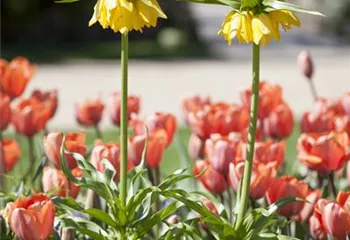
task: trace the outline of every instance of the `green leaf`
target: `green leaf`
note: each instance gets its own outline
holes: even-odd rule
[[[286,10],[301,13],[320,16],[326,16],[321,13],[316,11],[311,11],[303,8],[299,6],[281,1],[275,0],[264,0],[263,3],[264,6],[272,8],[267,10],[269,11],[278,10]]]
[[[32,182],[33,184],[40,175],[43,171],[43,169],[46,164],[47,160],[46,156],[44,156],[43,158],[42,156],[41,162],[40,160],[39,166],[38,166],[32,179]]]
[[[273,233],[261,233],[257,236],[258,237],[251,240],[261,240],[259,239],[264,240],[298,240],[300,239],[284,235],[277,235]]]
[[[133,219],[136,214],[137,210],[137,208],[141,206],[143,201],[145,201],[145,200],[147,196],[148,195],[153,192],[159,192],[160,190],[156,187],[150,187],[143,189],[139,190],[136,194],[131,197],[127,204],[126,209],[126,210],[128,213],[129,214],[128,219],[130,221]]]
[[[260,4],[258,3],[261,1],[257,0],[241,0],[241,3],[242,7],[254,8],[255,7]]]
[[[98,220],[116,229],[120,229],[121,227],[112,219],[110,215],[105,212],[98,209],[91,208],[83,211],[83,213],[85,213],[89,215],[89,216]]]
[[[178,0],[181,1],[185,1],[197,3],[208,4],[223,5],[228,6],[234,9],[235,10],[239,10],[241,6],[241,3],[237,0]]]
[[[81,1],[79,0],[62,0],[58,1],[55,1],[55,3],[71,3]]]
[[[289,197],[280,200],[272,204],[268,207],[268,215],[266,216],[269,216],[275,213],[278,209],[279,208],[289,203],[294,202],[307,202],[306,200],[301,198],[295,197]]]
[[[185,179],[192,178],[194,177],[191,175],[184,175],[183,173],[187,171],[187,169],[178,169],[173,173],[168,176],[163,182],[158,185],[158,188],[162,190],[168,189],[169,187],[173,186],[180,181]]]
[[[84,210],[83,206],[82,206],[73,199],[71,198],[53,197],[52,200],[55,204],[57,206],[59,206],[65,209],[70,210],[82,211]]]

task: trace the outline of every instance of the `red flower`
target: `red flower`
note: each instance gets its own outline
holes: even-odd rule
[[[282,90],[280,86],[279,85],[275,85],[264,81],[261,81],[259,87],[259,91],[258,118],[261,119],[265,118],[270,115],[271,112],[278,106],[283,103],[282,96]],[[241,100],[246,109],[250,110],[251,100],[252,90],[253,89],[249,88],[241,92]]]
[[[36,98],[30,98],[29,99],[21,100],[17,105],[17,106],[12,109],[12,121],[15,127],[17,132],[22,134],[28,137],[31,137],[45,128],[46,124],[50,117],[50,112],[51,110],[49,105],[44,103],[39,102]]]
[[[2,142],[0,142],[0,153],[2,153],[3,154],[5,167],[6,173],[10,173],[18,161],[20,157],[21,153],[21,150],[18,144],[15,140],[5,139],[7,140],[2,140]]]
[[[288,137],[292,134],[294,125],[293,113],[292,112],[288,105],[284,103],[275,108],[268,117],[263,120],[264,131],[266,135],[276,139],[283,139]]]
[[[185,121],[188,125],[188,114],[191,112],[196,112],[202,109],[205,105],[209,105],[211,104],[211,100],[210,97],[202,97],[198,95],[194,95],[194,96],[185,97],[182,102],[182,111],[184,115],[185,119]]]
[[[21,96],[24,91],[28,83],[34,74],[36,70],[36,66],[31,64],[26,58],[22,57],[15,57],[9,64],[4,60],[1,61],[1,71],[0,78],[1,92],[3,92],[10,96],[11,98],[15,98]]]
[[[299,137],[297,146],[298,150],[298,157],[300,161],[306,165],[309,169],[314,170],[321,173],[329,173],[341,169],[344,165],[348,157],[348,150],[349,138],[345,132],[337,133],[331,132],[328,134],[321,135],[313,134],[303,134]]]
[[[80,124],[87,127],[94,126],[96,125],[101,121],[104,108],[104,104],[103,103],[100,99],[95,99],[97,100],[87,100],[83,103],[79,104],[76,104],[75,112],[76,118],[79,124]]]
[[[204,156],[204,151],[205,141],[200,138],[195,134],[192,133],[189,140],[188,146],[188,150],[189,154],[193,160],[202,159]]]
[[[111,107],[110,110],[110,116],[112,121],[116,126],[120,126],[121,106],[121,93],[117,92],[112,93],[112,94],[109,102]],[[131,118],[131,114],[138,114],[140,110],[140,97],[136,96],[129,95],[127,100],[128,116],[128,120],[132,119]]]
[[[46,91],[46,92],[38,90],[34,90],[31,97],[36,99],[41,102],[46,103],[48,103],[50,110],[49,119],[53,118],[54,114],[55,115],[58,105],[58,103],[57,90]]]
[[[206,189],[212,193],[219,194],[223,193],[227,188],[226,183],[225,185],[226,180],[224,175],[214,170],[211,166],[209,162],[210,161],[207,161],[199,160],[195,162],[195,166],[193,171],[194,175],[198,175],[204,171],[206,169],[207,169],[204,174],[198,177],[198,179],[203,185]]]
[[[8,222],[12,230],[16,235],[19,238],[23,240],[31,240],[46,239],[52,234],[55,214],[55,208],[53,202],[47,197],[43,194],[39,193],[40,194],[34,194],[30,197],[22,197],[18,198],[15,202],[8,203],[5,210],[5,213],[8,218]]]
[[[0,117],[1,115],[0,122],[0,128],[1,130],[5,130],[10,122],[11,122],[11,111],[10,102],[10,98],[8,95],[1,93],[0,94]]]
[[[307,112],[303,114],[300,125],[301,127],[301,132],[306,133],[320,133],[327,132],[331,131],[335,129],[335,117],[333,113],[331,112],[315,114],[311,114],[310,112]]]
[[[318,189],[314,190],[310,190],[310,188],[307,196],[305,200],[308,202],[305,202],[303,209],[299,212],[299,214],[295,216],[293,216],[293,219],[300,222],[308,222],[310,218],[313,213],[315,203],[321,198],[321,191]]]
[[[272,204],[282,199],[290,197],[297,197],[303,199],[307,198],[308,190],[308,186],[305,182],[297,180],[296,177],[284,176],[274,180],[266,194],[267,203]],[[288,217],[299,214],[304,206],[304,202],[292,202],[279,208],[279,214]]]

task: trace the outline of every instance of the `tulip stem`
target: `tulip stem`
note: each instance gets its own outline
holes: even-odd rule
[[[227,175],[225,178],[225,182],[227,190],[228,199],[229,215],[229,220],[232,224],[233,214],[233,202],[232,195],[230,189],[229,180]]]
[[[308,83],[309,82],[310,89],[312,96],[315,101],[318,99],[318,96],[316,88],[314,82],[313,83],[312,79],[309,79]]]
[[[259,88],[260,70],[260,45],[254,44],[253,42],[253,63],[252,70],[253,74],[251,104],[249,129],[248,140],[244,172],[242,180],[242,187],[239,204],[238,214],[235,229],[239,229],[242,225],[247,208],[249,199],[249,194],[252,169],[254,153],[255,141],[258,113]]]
[[[97,123],[94,127],[97,138],[103,140],[103,136],[101,130],[100,131],[99,127]]]
[[[28,137],[27,140],[28,138],[29,155],[29,167],[27,172],[24,176],[24,179],[29,179],[33,171],[34,164],[35,160],[34,145],[34,141],[33,137]]]
[[[5,183],[5,176],[4,176],[6,172],[5,159],[4,152],[3,147],[4,149],[3,142],[3,132],[4,131],[0,130],[0,191],[4,190],[6,184]],[[0,207],[4,207],[2,206],[0,206]]]
[[[126,207],[127,189],[127,160],[128,148],[127,144],[128,140],[128,116],[127,112],[128,112],[127,106],[128,90],[128,34],[121,34],[121,117],[120,124],[121,122],[120,129],[121,127],[120,134],[120,143],[121,147],[120,160],[120,198],[122,207]]]
[[[328,176],[329,180],[329,183],[330,189],[332,193],[335,198],[337,197],[337,192],[334,181],[334,173],[330,173]]]

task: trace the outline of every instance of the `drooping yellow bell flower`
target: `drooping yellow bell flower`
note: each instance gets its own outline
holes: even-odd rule
[[[223,23],[221,28],[218,33],[219,35],[223,35],[228,44],[231,45],[233,39],[236,37],[239,43],[251,43],[260,44],[265,46],[269,43],[271,38],[274,38],[278,43],[280,39],[279,25],[281,25],[284,30],[289,30],[292,25],[299,27],[300,25],[300,21],[292,12],[284,10],[276,10],[271,12],[266,13],[254,14],[250,11],[244,11],[240,12],[236,11],[231,11],[227,16]]]
[[[104,29],[109,27],[115,32],[119,32],[123,34],[127,33],[133,30],[142,32],[143,27],[155,27],[157,23],[157,18],[167,18],[156,0],[98,0],[94,8],[94,13],[89,23],[89,27],[98,21]]]

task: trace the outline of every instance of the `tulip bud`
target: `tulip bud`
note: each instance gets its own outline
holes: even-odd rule
[[[170,224],[176,224],[180,221],[178,221],[178,216],[177,215],[174,215],[170,216],[170,217],[166,219],[166,222]]]
[[[74,233],[73,229],[72,229],[65,228],[61,229],[61,240],[74,240],[74,238],[75,240]]]
[[[110,112],[110,116],[112,121],[114,125],[119,126],[120,126],[120,122],[121,104],[121,96],[119,92],[115,92],[111,94],[110,103],[110,107],[111,105]],[[130,119],[132,114],[138,114],[140,110],[140,98],[136,96],[129,95],[127,100],[128,116],[129,121]]]
[[[47,103],[49,106],[50,110],[49,119],[53,118],[56,112],[58,105],[58,92],[56,89],[51,91],[46,91],[46,92],[38,90],[34,90],[32,93],[32,97],[43,103]]]
[[[104,104],[103,103],[100,99],[95,99],[97,100],[87,100],[84,102],[80,104],[76,104],[75,111],[76,119],[79,124],[83,126],[90,127],[96,125],[101,121],[104,108]]]
[[[14,140],[9,139],[5,139],[0,142],[0,152],[2,153],[1,160],[3,161],[5,169],[5,173],[10,173],[18,161],[20,157],[21,153],[21,150],[19,144]]]
[[[310,52],[306,50],[304,50],[299,53],[298,60],[297,60],[300,71],[304,74],[304,76],[310,80],[312,79],[314,72],[314,66],[312,58]]]
[[[189,142],[188,150],[189,154],[193,160],[202,159],[204,156],[204,147],[205,145],[203,140],[196,135],[197,134],[192,133],[190,137]]]

